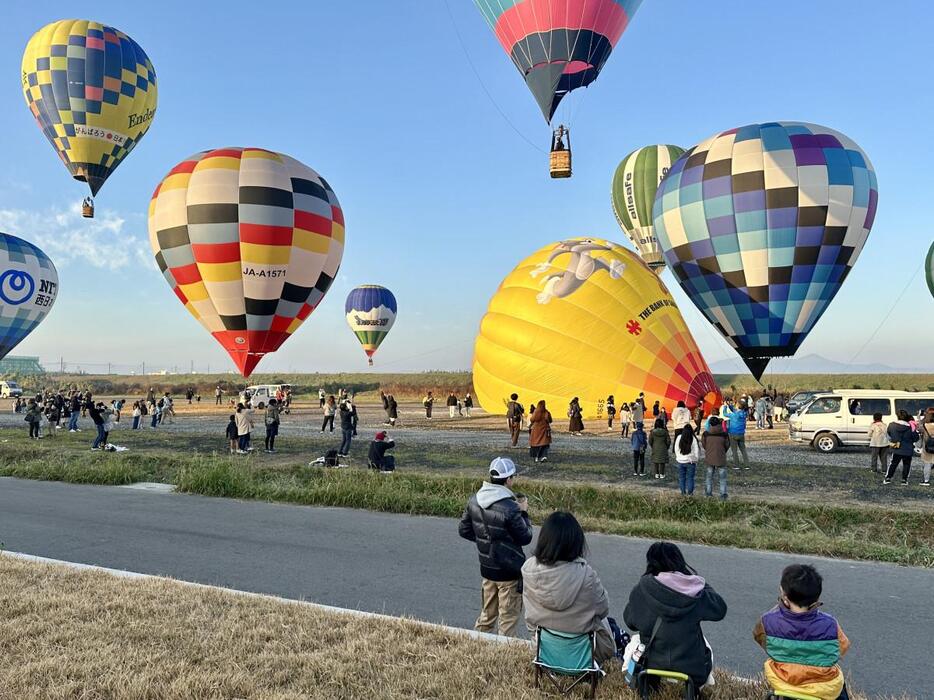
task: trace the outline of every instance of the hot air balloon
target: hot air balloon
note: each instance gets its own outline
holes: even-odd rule
[[[179,300],[228,352],[243,375],[248,377],[263,356],[273,352],[311,315],[330,287],[339,268],[344,246],[344,217],[336,196],[328,183],[313,170],[289,156],[257,148],[225,148],[198,153],[176,165],[155,189],[149,208],[149,237],[158,266]]]
[[[925,260],[925,271],[927,283],[930,292],[934,297],[934,243],[932,243]]]
[[[575,0],[475,0],[476,5],[487,21],[502,46],[524,78],[549,125],[561,101],[571,91],[589,85],[595,80],[643,0],[604,0],[600,2]],[[559,127],[552,140],[552,177],[567,177],[571,175],[570,144],[566,128]]]
[[[378,285],[361,285],[352,290],[346,299],[345,308],[347,323],[361,344],[368,358],[368,365],[373,365],[373,356],[393,325],[396,317],[397,309],[396,299],[390,290]]]
[[[51,310],[58,293],[58,275],[55,267],[45,253],[31,243],[14,236],[0,232],[0,360],[4,357],[18,344],[35,329]]]
[[[702,142],[679,158],[659,187],[653,210],[656,233],[668,264],[688,296],[735,349],[758,380],[772,357],[793,355],[830,303],[858,258],[872,226],[878,199],[876,175],[865,153],[847,136],[823,126],[794,122],[774,122],[729,129]]]
[[[664,257],[658,245],[652,218],[652,208],[659,183],[667,174],[672,164],[684,153],[684,149],[671,145],[653,145],[638,149],[630,153],[620,162],[614,174],[611,191],[612,204],[618,223],[633,243],[643,260],[660,275],[665,266]]]
[[[137,43],[117,29],[90,20],[61,20],[47,25],[31,36],[23,56],[21,75],[24,97],[40,128],[75,179],[87,183],[93,196],[149,129],[155,114],[157,103],[156,77],[152,63]],[[93,217],[93,201],[87,197],[83,212],[85,216]]]
[[[671,408],[682,399],[691,407],[702,403],[708,410],[721,402],[719,390],[674,301],[662,281],[641,262],[636,254],[614,243],[596,238],[575,238],[545,246],[526,258],[506,277],[491,300],[475,343],[473,381],[480,403],[487,412],[504,414],[506,398],[516,391],[524,402],[548,401],[554,407],[564,407],[572,397],[579,396],[584,413],[590,417],[599,416],[608,393],[632,402],[643,391],[648,402],[658,399]]]

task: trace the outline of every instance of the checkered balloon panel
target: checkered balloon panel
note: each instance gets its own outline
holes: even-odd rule
[[[0,232],[0,360],[4,357],[30,333],[36,328],[52,308],[58,292],[58,277],[56,269],[45,253],[31,243],[14,236]]]
[[[876,211],[878,195],[876,175],[865,153],[849,138],[826,127],[796,122],[773,122],[734,128],[707,139],[680,157],[658,189],[653,210],[655,230],[667,262],[686,293],[745,360],[765,367],[766,358],[793,354],[826,309],[856,261],[868,237]]]
[[[247,377],[262,356],[276,350],[311,314],[331,286],[343,254],[344,220],[336,195],[326,181],[314,171],[289,156],[255,148],[223,148],[197,154],[179,163],[157,187],[149,207],[149,236],[158,266],[180,301],[224,347]]]

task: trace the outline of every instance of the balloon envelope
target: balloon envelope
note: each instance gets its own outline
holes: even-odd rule
[[[112,27],[88,20],[61,20],[42,27],[28,42],[22,61],[22,89],[27,103],[39,126],[73,177],[88,184],[92,194],[96,194],[105,181],[147,132],[155,114],[157,103],[156,75],[151,62],[140,46],[124,33]]]
[[[256,148],[225,148],[199,153],[179,163],[157,186],[149,206],[149,237],[156,261],[173,291],[186,308],[226,349],[244,376],[248,376],[263,356],[276,350],[311,314],[330,287],[339,268],[344,246],[344,217],[336,196],[328,183],[313,170],[287,155]]]
[[[58,290],[58,276],[54,265],[44,252],[32,244],[15,236],[0,232],[0,360],[4,357],[33,330],[47,315],[55,301]]]
[[[934,297],[934,243],[932,243],[927,254],[925,262],[925,271],[927,283],[930,292]]]
[[[350,291],[345,303],[345,311],[347,323],[360,342],[367,356],[372,357],[394,324],[397,311],[396,299],[390,290],[378,285],[361,285]]]
[[[618,223],[633,243],[643,260],[654,270],[661,272],[665,265],[664,258],[655,235],[652,208],[659,183],[667,174],[672,164],[684,153],[684,149],[674,145],[653,145],[638,149],[630,153],[620,162],[614,174],[611,191],[612,204]]]
[[[656,233],[670,268],[689,297],[735,349],[758,380],[771,357],[793,355],[830,303],[855,263],[867,239],[876,212],[878,192],[875,172],[864,152],[846,136],[823,126],[794,122],[775,122],[745,126],[717,134],[692,148],[676,162],[658,189],[653,211]]]
[[[491,27],[500,43],[524,78],[546,120],[550,122],[560,102],[569,91],[589,85],[596,79],[613,49],[641,4],[642,0],[525,0],[475,0],[476,5]]]
[[[557,416],[574,396],[580,397],[585,416],[600,416],[605,398],[613,394],[617,401],[633,401],[643,391],[649,404],[658,399],[671,409],[681,399],[691,408],[701,402],[708,409],[720,402],[720,392],[666,285],[631,251],[604,239],[578,238],[547,245],[524,260],[506,277],[491,300],[475,343],[472,380],[482,407],[492,413],[504,414],[506,400],[515,391],[526,405],[544,398]]]

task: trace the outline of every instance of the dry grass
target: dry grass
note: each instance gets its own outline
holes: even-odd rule
[[[533,689],[528,646],[501,647],[409,621],[379,622],[276,601],[196,588],[165,580],[127,580],[100,573],[32,563],[0,556],[0,696],[1,700],[118,698],[122,700],[151,700],[159,698],[390,698],[507,698],[511,700],[556,697]],[[764,697],[763,689],[724,677],[709,698],[719,700]],[[602,687],[600,697],[631,699],[619,671],[612,671]]]

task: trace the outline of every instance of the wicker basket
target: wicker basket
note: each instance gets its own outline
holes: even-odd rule
[[[94,218],[94,208],[93,204],[85,203],[82,206],[82,216],[85,218]]]
[[[550,176],[553,178],[568,178],[572,175],[571,152],[568,148],[564,150],[552,150],[550,153]]]

